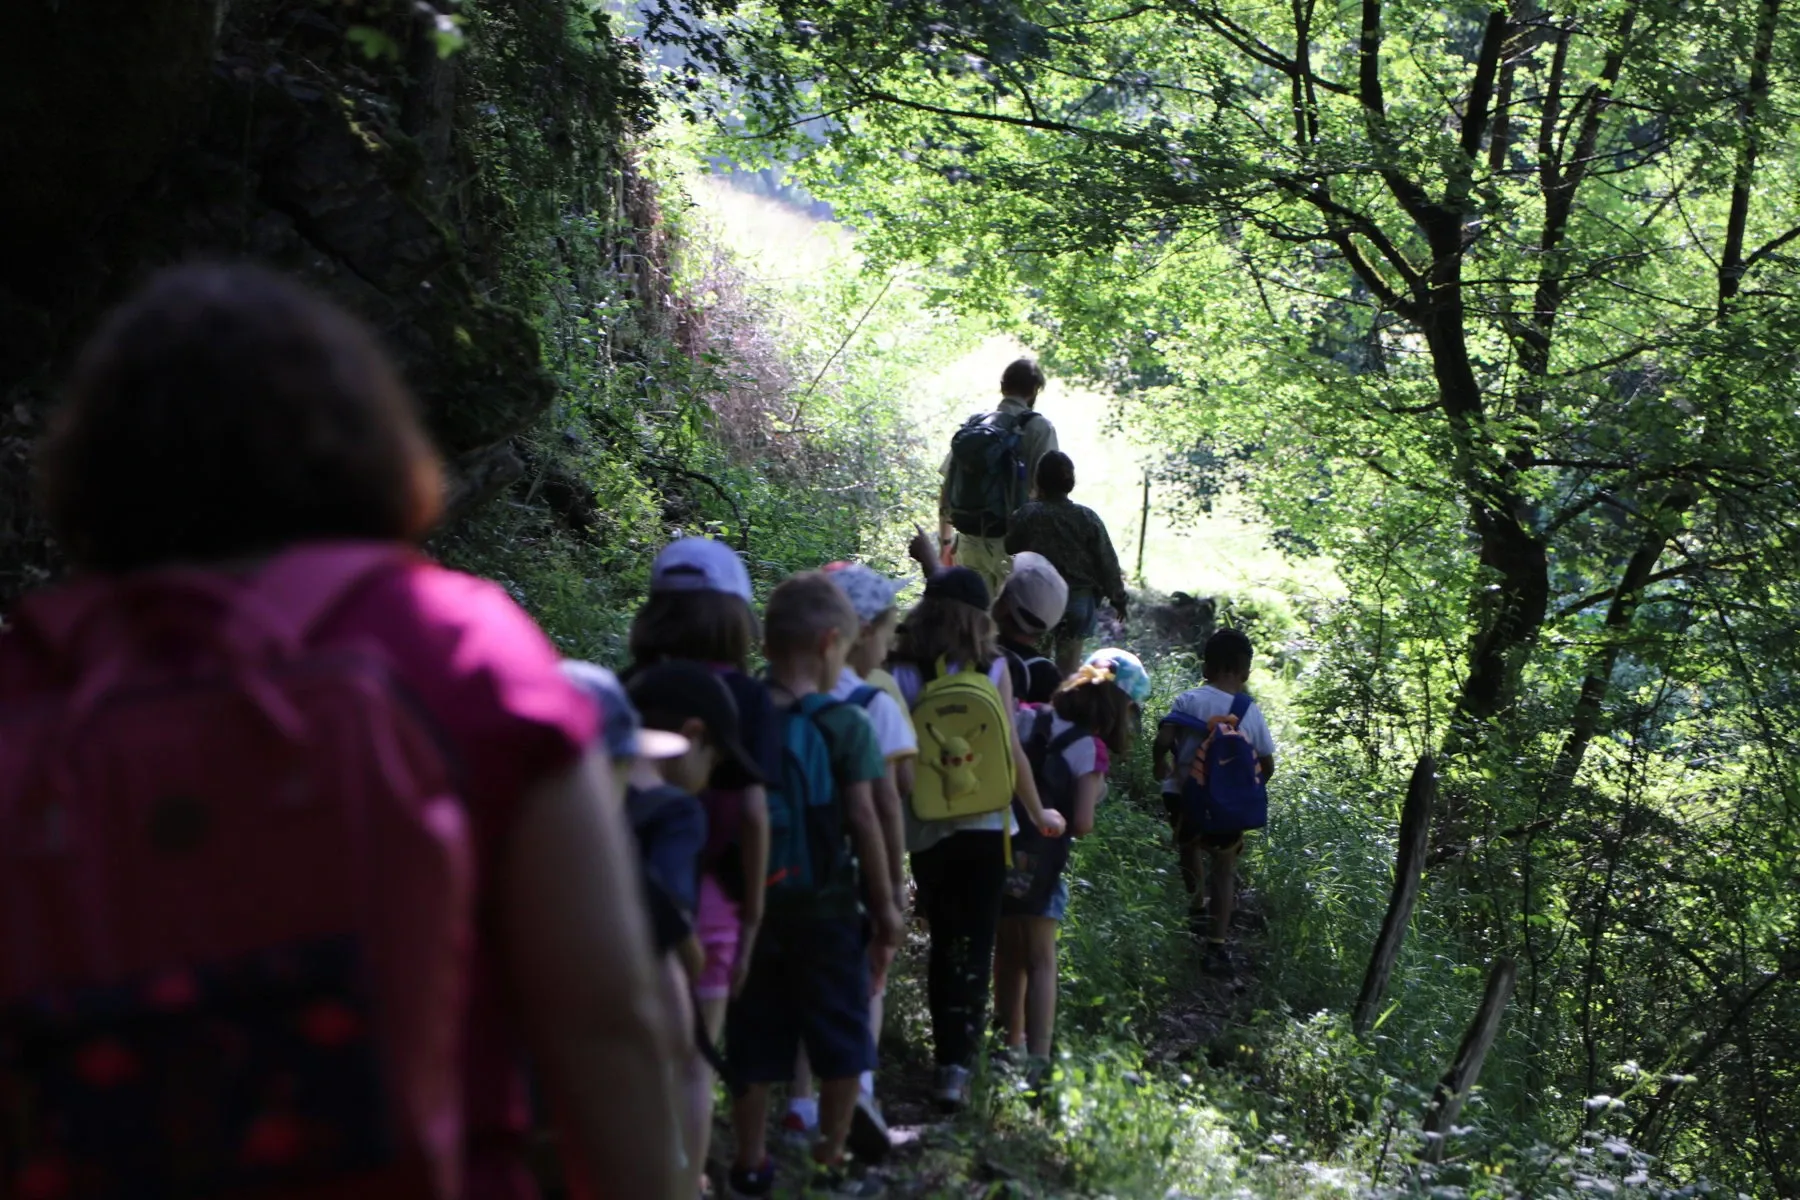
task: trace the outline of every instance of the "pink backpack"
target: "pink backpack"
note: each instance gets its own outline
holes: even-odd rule
[[[310,1197],[449,1197],[460,1193],[462,1092],[459,1066],[473,929],[473,857],[445,746],[379,657],[353,645],[315,649],[309,636],[358,586],[414,560],[399,546],[353,543],[299,547],[249,576],[182,568],[83,581],[28,597],[0,644],[0,1196],[31,1200],[257,1194]]]

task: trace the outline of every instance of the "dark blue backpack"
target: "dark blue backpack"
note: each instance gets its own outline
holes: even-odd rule
[[[806,696],[780,714],[783,744],[781,776],[766,789],[770,828],[767,888],[770,903],[789,911],[804,910],[822,889],[844,878],[849,855],[843,808],[831,760],[831,745],[817,718],[821,712],[839,703],[821,692]]]
[[[1044,836],[1015,797],[1013,808],[1020,832],[1012,838],[1013,861],[1003,887],[1001,912],[1009,916],[1042,916],[1069,860],[1073,837],[1068,833],[1053,838]],[[1077,779],[1069,767],[1062,751],[1091,733],[1077,725],[1052,738],[1054,712],[1049,706],[1040,707],[1023,745],[1043,807],[1060,812],[1068,821],[1073,819]]]
[[[1236,723],[1223,722],[1218,718],[1203,720],[1178,712],[1170,712],[1163,720],[1204,735],[1197,753],[1204,758],[1207,781],[1203,784],[1184,773],[1177,812],[1177,836],[1183,840],[1200,834],[1231,833],[1267,826],[1267,791],[1261,777],[1255,746],[1240,728],[1253,700],[1246,692],[1235,695],[1230,712]],[[1187,765],[1177,761],[1176,770],[1184,770]]]
[[[1029,491],[1022,449],[1022,428],[1038,414],[1028,411],[1022,413],[994,412],[970,417],[951,439],[948,499],[953,528],[976,537],[997,538],[1006,535],[1009,517],[1024,501]]]

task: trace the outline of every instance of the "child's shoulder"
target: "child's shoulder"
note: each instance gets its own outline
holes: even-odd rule
[[[1191,712],[1197,709],[1208,706],[1224,696],[1222,692],[1208,683],[1202,683],[1179,693],[1171,704],[1171,712]]]

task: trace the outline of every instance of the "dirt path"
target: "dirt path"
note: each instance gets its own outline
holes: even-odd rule
[[[1056,1150],[1065,1133],[1051,1110],[1024,1124],[997,1120],[995,1089],[1022,1088],[1020,1081],[993,1070],[978,1074],[975,1100],[967,1111],[950,1117],[939,1112],[929,1097],[934,1072],[924,1009],[925,937],[916,928],[894,966],[889,996],[890,1018],[883,1038],[877,1088],[895,1143],[890,1161],[869,1171],[885,1183],[889,1200],[987,1199],[1070,1196],[1066,1163]],[[1249,1015],[1265,953],[1264,922],[1254,893],[1245,891],[1233,921],[1235,974],[1227,979],[1195,974],[1140,1036],[1147,1068],[1198,1077],[1212,1069],[1213,1046],[1223,1032]],[[775,1196],[805,1196],[806,1162],[803,1149],[771,1140],[780,1171]],[[721,1115],[714,1138],[713,1195],[723,1197],[731,1137]]]

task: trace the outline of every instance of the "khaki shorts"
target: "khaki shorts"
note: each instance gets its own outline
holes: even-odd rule
[[[985,538],[959,532],[955,545],[955,565],[969,568],[981,576],[989,589],[990,602],[997,598],[1010,573],[1011,557],[1004,549],[1004,540],[1000,538]]]

